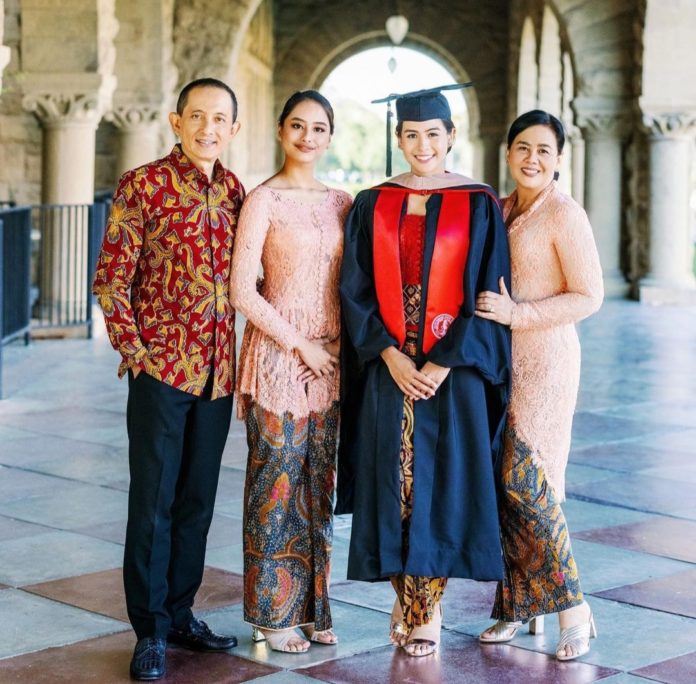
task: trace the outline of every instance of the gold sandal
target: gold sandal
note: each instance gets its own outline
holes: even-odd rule
[[[398,647],[405,647],[408,636],[408,630],[403,621],[403,613],[399,599],[396,597],[390,618],[390,632],[389,637],[392,644]]]
[[[505,643],[511,641],[516,635],[519,629],[523,626],[523,622],[509,622],[498,620],[495,624],[485,630],[479,636],[480,643]],[[539,635],[544,633],[544,615],[531,618],[529,622],[529,633],[533,635]],[[489,632],[492,637],[485,637]]]

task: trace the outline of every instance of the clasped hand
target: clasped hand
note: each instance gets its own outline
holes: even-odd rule
[[[339,360],[339,341],[337,337],[334,341],[322,340],[311,341],[306,339],[295,348],[301,360],[300,369],[298,377],[299,382],[305,383],[315,378],[319,378],[331,374]]]
[[[414,400],[431,398],[445,379],[451,370],[428,361],[419,371],[413,360],[395,347],[389,347],[380,354],[385,362],[393,379],[401,391],[408,397]]]

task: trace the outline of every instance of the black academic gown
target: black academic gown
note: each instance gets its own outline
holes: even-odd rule
[[[484,290],[499,291],[498,277],[503,276],[509,289],[510,269],[506,229],[494,195],[487,185],[460,186],[470,192],[470,241],[464,274],[464,302],[444,336],[425,354],[422,347],[424,312],[442,194],[453,188],[434,191],[427,204],[422,290],[421,326],[417,362],[419,368],[428,360],[452,370],[432,399],[415,401],[413,500],[408,555],[403,559],[400,504],[399,460],[404,396],[397,387],[379,353],[387,347],[398,345],[381,320],[374,282],[373,243],[373,215],[380,187],[359,192],[347,221],[340,288],[343,314],[341,435],[339,459],[337,513],[353,513],[348,569],[348,579],[379,580],[398,574],[495,580],[503,576],[496,493],[503,432],[511,381],[511,338],[509,328],[474,315],[476,294]]]

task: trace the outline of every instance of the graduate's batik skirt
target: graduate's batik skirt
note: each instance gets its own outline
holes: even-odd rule
[[[525,622],[536,616],[558,612],[582,603],[583,599],[565,517],[541,468],[533,462],[529,447],[522,442],[511,429],[506,432],[502,471],[502,494],[499,498],[501,533],[505,568],[504,579],[498,586],[492,617],[499,620]]]
[[[427,624],[433,619],[447,582],[446,578],[436,578],[401,574],[392,577],[391,581],[399,599],[404,617],[403,622],[408,631],[415,626]],[[402,549],[404,561],[408,553],[409,528],[412,511],[413,493],[413,474],[414,452],[413,444],[414,422],[414,407],[412,399],[405,397],[402,424],[400,459],[400,499],[402,530]]]
[[[248,409],[246,422],[249,451],[245,482],[244,535],[244,617],[247,622],[262,628],[282,629],[300,625],[313,625],[316,630],[324,630],[332,627],[328,593],[332,539],[332,509],[334,496],[338,407],[336,402],[330,410],[293,421],[290,415],[276,416],[253,403]]]

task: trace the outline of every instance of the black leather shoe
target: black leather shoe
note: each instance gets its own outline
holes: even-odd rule
[[[200,651],[222,651],[235,647],[238,639],[234,636],[226,636],[217,634],[210,629],[206,623],[193,617],[186,628],[182,630],[171,628],[167,637],[168,642],[193,650]]]
[[[130,675],[132,679],[148,681],[160,679],[164,676],[166,668],[166,640],[162,638],[147,637],[139,640],[136,645],[130,665]]]

